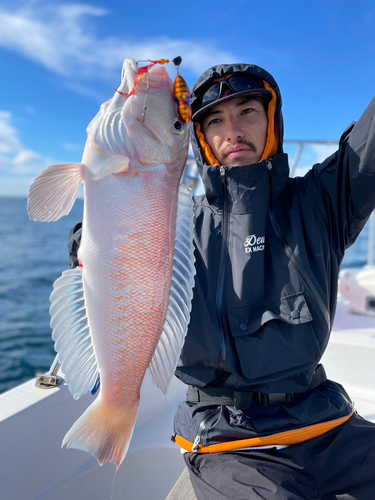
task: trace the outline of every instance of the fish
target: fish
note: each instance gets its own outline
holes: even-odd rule
[[[127,452],[135,424],[140,398],[140,388],[148,368],[156,385],[166,394],[182,347],[189,323],[194,276],[192,196],[189,189],[180,182],[188,156],[189,140],[188,123],[181,119],[176,105],[172,81],[164,66],[141,72],[134,58],[127,58],[123,64],[121,84],[111,99],[102,104],[98,113],[89,124],[82,162],[52,165],[38,175],[29,189],[28,212],[32,220],[52,222],[69,213],[77,196],[80,185],[84,184],[84,204],[81,242],[78,253],[79,267],[64,271],[54,284],[50,299],[51,329],[58,361],[73,397],[77,399],[93,388],[100,374],[100,389],[97,397],[65,435],[62,446],[82,450],[92,454],[100,465],[110,462],[119,467]]]

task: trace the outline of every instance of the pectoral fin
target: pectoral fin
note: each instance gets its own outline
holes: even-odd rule
[[[118,174],[126,174],[130,169],[130,159],[125,156],[116,156],[110,158],[107,163],[107,164],[102,172],[96,176],[93,180],[98,181],[109,175]]]
[[[72,163],[60,164],[53,165],[44,170],[34,181],[29,190],[28,207],[29,219],[46,222],[56,221],[69,213],[73,206],[82,180],[83,164]]]

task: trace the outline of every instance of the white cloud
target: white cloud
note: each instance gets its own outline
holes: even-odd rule
[[[22,150],[14,157],[14,161],[13,159],[15,165],[23,165],[27,164],[31,162],[38,161],[42,158],[40,154],[30,150]]]
[[[52,159],[45,157],[37,152],[27,149],[23,145],[19,137],[19,133],[13,124],[13,116],[9,111],[0,111],[0,195],[26,194],[29,186],[36,176],[45,168],[50,164],[53,163]]]
[[[20,141],[17,133],[15,129],[11,124],[11,120],[12,116],[10,112],[6,111],[0,111],[0,157],[4,155],[10,155],[16,153],[21,147]]]
[[[219,50],[205,42],[199,43],[186,39],[177,40],[166,37],[162,37],[134,42],[130,39],[109,36],[101,39],[95,32],[93,18],[105,17],[107,10],[83,4],[73,4],[55,5],[34,1],[21,8],[15,9],[0,7],[0,47],[14,51],[29,59],[33,60],[54,72],[65,77],[94,77],[104,79],[113,79],[115,73],[118,76],[124,58],[130,56],[138,60],[183,55],[183,67],[197,74],[214,64],[236,60],[235,56],[229,52]]]
[[[2,28],[0,32],[0,46],[14,50],[31,59],[36,61],[57,73],[67,76],[72,68],[68,58],[73,56],[73,60],[88,57],[85,53],[91,41],[90,35],[86,35],[81,20],[86,16],[99,16],[105,14],[105,10],[83,5],[64,5],[60,6],[50,5],[43,5],[33,2],[26,6],[14,11],[8,11],[4,8],[0,9],[0,24]],[[83,49],[81,57],[78,49]]]

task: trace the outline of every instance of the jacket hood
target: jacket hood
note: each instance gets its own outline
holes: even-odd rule
[[[282,102],[280,91],[278,85],[274,79],[269,73],[259,66],[248,64],[226,64],[212,67],[203,73],[194,86],[192,90],[190,103],[193,115],[201,106],[202,98],[204,93],[212,84],[215,80],[220,79],[235,73],[247,74],[252,77],[262,80],[266,88],[272,92],[273,97],[268,107],[268,135],[265,150],[262,159],[270,159],[274,154],[283,152],[283,120],[281,108]],[[218,164],[203,136],[199,123],[193,123],[192,146],[199,170],[202,175],[202,165],[209,164],[213,165]]]

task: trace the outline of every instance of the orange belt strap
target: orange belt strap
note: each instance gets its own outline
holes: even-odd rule
[[[338,427],[346,422],[353,416],[353,412],[347,416],[330,421],[312,425],[300,429],[287,431],[267,436],[233,441],[205,446],[199,445],[198,453],[212,453],[232,451],[247,448],[270,446],[286,446],[298,444],[322,435]],[[192,452],[193,447],[193,443],[177,435],[176,442],[180,447],[187,451]]]

